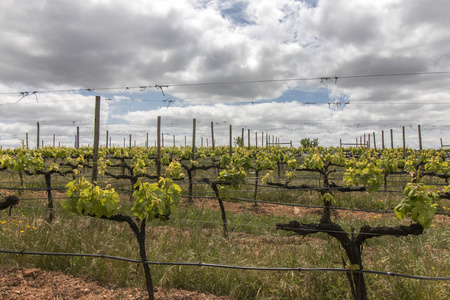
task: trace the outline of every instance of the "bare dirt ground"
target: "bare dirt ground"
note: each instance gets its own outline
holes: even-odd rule
[[[64,274],[60,272],[49,272],[38,269],[8,268],[0,267],[0,299],[35,299],[39,300],[62,299],[66,300],[77,299],[87,300],[108,299],[148,299],[148,295],[145,289],[131,288],[120,288],[112,286],[107,286],[100,283],[79,278]],[[155,294],[155,299],[166,299],[215,300],[225,300],[230,299],[227,297],[219,297],[212,295],[198,293],[190,291],[178,290],[169,290],[158,288]]]

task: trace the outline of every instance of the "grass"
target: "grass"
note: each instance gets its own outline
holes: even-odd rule
[[[303,238],[275,230],[275,223],[286,223],[299,217],[286,213],[255,214],[250,203],[242,204],[242,210],[227,213],[230,235],[226,240],[223,236],[220,212],[206,203],[200,204],[195,200],[197,205],[181,206],[166,223],[157,219],[148,226],[147,241],[148,256],[151,261],[174,262],[202,262],[240,266],[303,268],[313,267],[342,268],[341,251],[338,242],[324,234],[316,234]],[[8,210],[0,211],[0,249],[46,252],[86,253],[103,254],[137,259],[139,255],[137,242],[127,224],[87,217],[72,215],[61,209],[58,199],[64,195],[55,194],[55,221],[47,223],[46,193],[26,192],[22,197],[30,200],[24,201],[8,215]],[[352,298],[345,273],[313,272],[285,272],[251,271],[188,266],[151,266],[155,285],[171,288],[180,288],[220,295],[227,295],[234,299],[347,299]],[[387,271],[423,276],[450,276],[448,265],[450,258],[449,217],[440,217],[438,221],[421,236],[401,237],[386,237],[370,239],[364,246],[363,261],[365,269]],[[63,257],[0,254],[0,265],[26,267],[38,267],[49,270],[59,270],[78,276],[84,276],[107,283],[123,286],[145,286],[142,268],[130,263],[98,258]],[[365,275],[371,299],[450,299],[450,281],[422,281],[377,275]],[[362,207],[370,209],[392,209],[399,201],[401,194],[397,193],[344,193],[336,195],[337,206]],[[378,213],[368,214],[341,210],[333,218],[348,231],[353,227],[357,229],[365,224],[391,226],[408,224],[409,220],[397,221],[394,215]],[[321,204],[315,192],[272,190],[261,191],[259,199],[307,204]],[[320,217],[312,212],[302,216],[303,222],[317,222]],[[195,185],[195,193],[207,193],[211,190],[207,186]],[[32,181],[26,181],[27,186],[42,186],[42,182],[33,177]],[[128,195],[123,195],[124,211],[130,204]],[[253,195],[245,190],[234,194],[238,197]],[[441,211],[450,206],[449,200],[442,200]],[[127,188],[126,180],[119,185]],[[225,203],[226,209],[231,204]]]

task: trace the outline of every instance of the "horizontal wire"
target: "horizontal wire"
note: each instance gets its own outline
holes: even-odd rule
[[[186,266],[209,267],[228,269],[246,270],[265,271],[279,271],[290,272],[294,271],[301,272],[311,272],[315,271],[330,272],[361,273],[383,275],[400,277],[419,280],[430,280],[439,281],[450,280],[450,277],[437,277],[421,276],[382,271],[366,270],[353,270],[333,268],[277,268],[265,267],[243,266],[237,266],[216,264],[199,262],[192,263],[190,262],[166,262],[146,261],[127,258],[101,254],[64,253],[48,252],[34,252],[22,250],[23,251],[0,250],[0,253],[10,254],[27,255],[59,256],[81,257],[102,258],[124,261],[133,263],[154,265],[167,266]]]
[[[282,206],[299,207],[311,209],[324,209],[325,206],[318,205],[301,204],[289,203],[284,203],[269,201],[248,199],[242,198],[229,198],[232,200],[245,202],[258,203],[278,205]],[[331,206],[327,209],[334,210],[355,211],[371,213],[384,214],[392,214],[396,211],[387,209],[385,210],[363,209],[360,208]],[[21,205],[17,208],[32,209],[48,210],[59,211],[68,211],[61,208],[55,208],[32,206]],[[218,199],[213,196],[183,196],[183,198],[204,199]],[[450,213],[437,211],[439,212],[435,212],[435,215],[439,215],[450,216]],[[42,198],[40,199],[26,199],[28,200],[47,201],[47,198]],[[251,224],[236,224],[234,225],[250,226],[254,226]],[[55,198],[52,200],[57,200],[66,199],[66,198]],[[208,220],[203,222],[209,222]],[[197,221],[195,220],[189,220],[192,221]],[[210,223],[215,223],[214,221]]]
[[[381,105],[449,105],[449,102],[409,102],[405,101],[399,102],[387,101],[379,100],[371,102],[358,102],[356,101],[349,103],[319,102],[306,102],[295,99],[291,99],[288,101],[278,101],[274,100],[266,101],[258,101],[258,100],[238,102],[219,102],[208,100],[191,102],[183,100],[172,100],[173,105],[169,106],[165,103],[169,100],[151,99],[142,100],[126,99],[115,100],[111,99],[102,99],[108,101],[131,101],[136,103],[147,102],[162,102],[157,108],[166,108],[166,110],[176,108],[181,108],[185,107],[184,104],[189,104],[193,106],[197,104],[204,103],[214,105],[218,104],[227,105],[247,104],[256,105],[270,103],[275,103],[280,105],[284,105],[287,103],[295,103],[307,106],[311,105],[318,106],[326,106],[343,109],[347,106]],[[29,105],[33,104],[40,105],[44,105],[50,103],[60,103],[80,101],[89,101],[92,99],[62,99],[57,101],[25,102],[8,102],[0,103],[0,106],[16,105]],[[181,102],[183,105],[176,105],[177,102]],[[421,119],[422,122],[429,120]],[[376,121],[379,123],[384,121]],[[396,121],[394,120],[386,120],[389,121]],[[275,121],[272,118],[271,121]]]
[[[42,93],[79,92],[86,91],[90,92],[102,90],[121,90],[140,89],[142,92],[148,88],[155,88],[162,91],[163,88],[174,87],[202,86],[215,85],[240,84],[265,83],[278,82],[301,81],[322,80],[320,81],[327,80],[350,79],[359,78],[384,77],[412,76],[421,75],[441,75],[450,74],[450,71],[434,71],[430,72],[414,72],[396,73],[374,74],[357,75],[337,76],[311,77],[295,78],[273,79],[252,80],[234,81],[210,82],[188,83],[180,83],[147,85],[133,86],[110,87],[87,88],[44,90],[40,91],[36,90],[32,92],[0,92],[0,95],[21,95],[25,97]]]

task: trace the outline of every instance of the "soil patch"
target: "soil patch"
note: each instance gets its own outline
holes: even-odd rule
[[[145,289],[137,288],[121,288],[113,286],[109,286],[93,281],[64,274],[60,272],[50,272],[42,270],[38,268],[33,269],[13,268],[0,267],[0,299],[34,299],[38,300],[45,299],[62,299],[66,300],[77,299],[87,300],[108,299],[148,299],[148,295]],[[206,300],[227,300],[231,298],[222,296],[222,297],[194,292],[181,290],[157,288],[155,295],[155,299],[175,299]]]

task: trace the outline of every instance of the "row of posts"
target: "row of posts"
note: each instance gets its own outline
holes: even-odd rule
[[[98,166],[97,164],[99,151],[100,121],[100,106],[101,100],[100,96],[96,96],[95,101],[94,131],[93,152],[93,158],[92,181],[93,183],[97,182]],[[161,117],[157,116],[157,121],[157,175],[161,176],[161,166],[160,162],[161,158],[161,147],[162,143],[161,126]],[[196,119],[193,119],[193,130],[192,143],[193,159],[196,159]],[[266,133],[266,145],[279,145],[281,144],[277,138],[275,143],[275,139],[273,136],[271,141],[271,137]],[[77,127],[77,134],[75,138],[75,147],[79,149],[80,140],[79,127]],[[232,125],[230,125],[230,143],[229,147],[230,155],[232,154],[232,147],[233,143],[232,134]],[[38,121],[37,124],[37,143],[36,148],[39,148],[40,134],[40,126]],[[213,122],[211,122],[212,147],[215,148],[214,137],[214,131]],[[108,147],[108,142],[112,142],[107,131],[106,134],[106,147]],[[244,129],[242,129],[241,146],[244,147]],[[250,130],[248,130],[248,146],[250,149]],[[28,132],[26,135],[26,146],[28,149]],[[256,147],[258,143],[257,138],[257,133],[255,133]],[[53,135],[53,146],[55,146],[55,135]],[[146,145],[148,148],[148,133]],[[262,133],[262,142],[264,137],[264,133]],[[130,148],[131,146],[131,134],[130,136]],[[175,144],[175,135],[174,137],[174,146]],[[292,146],[292,140],[289,144]],[[185,145],[186,143],[186,136],[185,138]]]
[[[272,136],[266,133],[261,132],[261,146],[264,147],[264,136],[266,141],[266,146],[273,146],[288,145],[292,148],[292,141],[286,143],[282,143],[278,137]],[[160,124],[161,120],[158,116],[158,126],[157,128],[159,141],[164,148],[164,136],[161,132]],[[40,146],[40,126],[38,121],[37,124],[37,141],[36,148],[44,147],[44,142],[42,139]],[[80,146],[80,130],[77,125],[74,146],[77,150]],[[211,122],[211,128],[212,148],[215,149],[214,128],[214,124],[215,123]],[[106,148],[111,147],[112,143],[111,138],[109,135],[109,131],[106,131]],[[196,132],[196,119],[193,119],[193,134],[192,141],[195,146]],[[251,141],[251,133],[249,128],[248,130],[248,138],[247,145],[250,149]],[[230,125],[230,148],[233,144],[232,131],[232,125]],[[244,148],[244,128],[242,128],[241,145]],[[145,147],[149,147],[149,136],[147,132],[145,144]],[[258,147],[258,134],[259,133],[255,132],[255,146]],[[132,146],[132,135],[130,133],[128,145],[130,149]],[[29,149],[28,138],[28,133],[26,133],[26,148]],[[123,147],[126,148],[126,137],[123,140]],[[55,135],[53,135],[53,147],[55,147]],[[185,148],[187,145],[187,141],[186,136],[184,137],[185,143]],[[173,144],[175,147],[175,135],[173,135]],[[203,148],[203,137],[201,137],[201,145]],[[207,138],[206,140],[207,146],[209,146]],[[134,141],[134,146],[136,146],[136,141]],[[157,145],[158,141],[156,141],[155,146]],[[60,146],[60,143],[57,145]]]
[[[93,163],[92,182],[97,182],[97,164],[99,148],[100,118],[100,96],[96,96],[95,101],[94,133],[93,150]],[[160,163],[161,155],[161,146],[163,142],[161,132],[161,117],[157,116],[157,175],[161,176],[161,167]],[[193,119],[193,129],[192,142],[193,160],[196,156],[196,119]],[[366,142],[366,136],[364,133],[364,144],[363,143],[363,137],[359,137],[359,144],[357,137],[355,145],[364,145],[370,147],[371,134],[369,134]],[[272,137],[272,143],[270,140],[270,136],[266,134],[266,146],[283,144],[279,142],[279,140]],[[229,153],[232,154],[233,139],[232,134],[232,124],[229,127]],[[422,150],[422,141],[420,124],[418,125],[419,145],[419,149]],[[405,126],[402,127],[403,147],[404,151],[406,150],[405,135]],[[39,121],[37,124],[37,148],[39,148],[40,132]],[[213,122],[211,122],[212,147],[215,148],[214,137],[214,131]],[[75,142],[76,149],[79,147],[79,127],[77,127],[77,134]],[[107,130],[106,135],[106,148],[111,140]],[[242,127],[241,146],[244,147],[244,129]],[[376,136],[374,131],[373,134],[373,147],[376,148]],[[391,136],[391,148],[393,148],[393,129],[390,130]],[[385,149],[384,140],[384,131],[382,131],[382,148]],[[248,130],[248,146],[250,149],[250,130]],[[258,136],[255,131],[255,144],[258,145]],[[28,149],[28,132],[26,135],[26,145]],[[340,139],[340,146],[351,145],[343,143]],[[55,135],[53,135],[53,143],[55,143]],[[292,141],[289,143],[283,143],[288,144],[292,147]],[[262,142],[264,139],[264,133],[262,133]],[[148,133],[146,145],[148,148]],[[130,136],[130,148],[131,146],[131,134]],[[175,135],[174,137],[174,146],[175,144]],[[186,143],[186,136],[185,138],[185,145]]]
[[[373,137],[373,148],[377,149],[376,139],[376,135],[374,131],[371,136],[370,132],[367,136],[367,141],[366,138],[366,134],[363,134],[365,135],[359,137],[359,143],[357,137],[356,140],[355,144],[347,143],[342,143],[342,139],[340,139],[340,146],[365,146],[369,148],[371,147],[371,140]],[[419,149],[421,152],[422,148],[422,141],[421,128],[419,124],[418,126],[418,131]],[[406,127],[402,126],[402,134],[403,150],[406,151],[406,145],[405,128]],[[386,148],[385,147],[385,138],[384,131],[382,131],[381,134],[381,139],[382,149]],[[393,129],[390,129],[390,136],[391,148],[394,148],[393,137]],[[447,146],[442,144],[442,138],[441,140],[441,147]]]
[[[366,139],[366,134],[357,138],[356,137],[355,143],[343,143],[341,138],[340,141],[340,147],[345,146],[363,146],[372,147],[371,142],[373,138],[373,148],[377,148],[375,131],[371,134],[369,133]],[[279,138],[265,134],[266,146],[273,146],[288,145],[292,148],[292,141],[285,143],[280,142]],[[44,141],[41,141],[43,145],[40,145],[40,125],[37,121],[37,141],[36,148],[44,147]],[[80,146],[80,137],[79,128],[77,125],[74,147],[78,149]],[[164,135],[161,134],[160,129],[160,117],[158,117],[158,138],[164,148]],[[419,150],[422,150],[422,138],[420,125],[418,125],[418,130]],[[195,145],[196,131],[196,119],[193,119],[193,138],[192,136],[193,145]],[[106,148],[111,147],[112,142],[108,131],[106,131]],[[215,146],[214,131],[213,122],[211,122],[211,127],[212,147],[214,150]],[[405,127],[402,125],[402,135],[403,149],[406,149]],[[385,147],[385,135],[384,131],[381,131],[381,144],[383,150]],[[231,150],[233,144],[232,131],[232,125],[230,125],[230,131],[229,135],[230,139],[229,145]],[[391,148],[394,148],[393,135],[393,129],[390,129],[390,142]],[[251,140],[250,128],[247,133],[248,140],[247,144],[250,149]],[[241,146],[244,146],[244,128],[242,128],[241,142],[242,141]],[[258,133],[255,131],[255,146],[258,147]],[[145,147],[149,147],[149,136],[147,132]],[[261,134],[261,146],[264,146],[264,131]],[[132,148],[132,136],[130,133],[129,138],[129,147]],[[28,149],[29,146],[28,141],[28,133],[26,133],[26,148]],[[450,145],[444,145],[442,139],[440,141],[442,147],[450,147]],[[55,147],[55,135],[53,135],[53,147]],[[126,139],[124,138],[123,143],[123,147],[126,147]],[[173,135],[173,144],[175,147],[175,135]],[[203,137],[201,137],[201,146],[203,146]],[[186,136],[185,137],[185,146],[187,145]],[[208,139],[206,139],[207,145],[208,147]],[[136,146],[136,141],[134,141],[134,145]],[[60,143],[58,143],[58,147],[60,147]]]
[[[372,135],[372,138],[370,133],[366,141],[366,134],[359,137],[359,143],[357,137],[355,144],[342,143],[342,138],[340,141],[340,146],[350,145],[351,146],[364,146],[371,147],[371,140],[373,137],[373,147],[377,148],[375,131]],[[99,139],[100,125],[99,121],[100,117],[100,97],[96,95],[95,110],[94,142]],[[288,143],[281,143],[278,138],[266,134],[266,146],[270,146],[288,144],[292,148],[292,140]],[[157,145],[164,145],[163,137],[161,134],[161,117],[158,115],[157,124]],[[196,119],[193,119],[193,125],[192,148],[195,156],[196,134]],[[232,154],[233,139],[232,132],[232,125],[229,125],[229,150]],[[80,144],[80,140],[79,127],[77,127],[77,133],[75,137],[75,148],[79,148]],[[211,121],[211,126],[212,148],[215,149],[214,128],[214,123]],[[422,150],[422,138],[420,124],[418,127],[419,150]],[[404,152],[406,149],[405,128],[403,125],[402,130],[402,139]],[[38,121],[37,123],[37,141],[36,148],[40,147],[39,143],[40,139],[40,126]],[[111,138],[108,131],[106,131],[106,148],[111,145]],[[391,148],[394,148],[393,137],[393,129],[390,129],[390,134]],[[381,138],[382,148],[385,149],[384,136],[384,130],[381,133]],[[241,146],[244,147],[244,128],[242,128],[241,142]],[[250,128],[247,133],[248,140],[247,144],[250,149]],[[255,131],[255,145],[258,146],[258,133]],[[261,145],[264,146],[264,131],[261,134]],[[28,132],[26,135],[26,146],[28,149]],[[131,133],[129,136],[129,146],[131,149]],[[55,135],[53,135],[53,145],[55,148]],[[148,147],[148,132],[147,134],[146,147]],[[173,136],[173,143],[175,147],[175,136]],[[447,146],[443,145],[441,138],[441,146]],[[185,137],[185,147],[186,145],[186,135]],[[202,138],[202,147],[203,145],[203,136]],[[124,140],[124,148],[125,146],[125,138]]]

